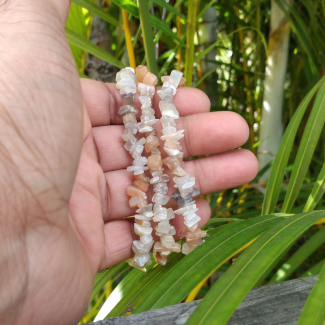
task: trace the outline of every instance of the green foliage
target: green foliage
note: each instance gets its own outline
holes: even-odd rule
[[[298,325],[311,325],[324,324],[325,316],[325,302],[324,298],[325,294],[325,267],[324,265],[308,299],[298,322]]]
[[[131,270],[124,262],[97,275],[90,305],[84,321],[92,320],[104,304],[101,317],[112,317],[141,312],[182,302],[202,281],[207,281],[208,287],[199,291],[199,295],[204,295],[204,299],[190,318],[187,324],[225,324],[250,289],[255,286],[321,273],[302,314],[299,324],[317,324],[325,322],[324,307],[325,273],[324,269],[325,253],[323,235],[325,227],[313,225],[325,217],[324,185],[325,175],[325,132],[323,128],[325,115],[325,87],[322,69],[325,63],[323,35],[325,28],[325,7],[321,1],[296,0],[289,6],[283,6],[284,1],[276,0],[287,16],[291,29],[289,44],[289,56],[284,95],[283,125],[286,130],[276,157],[250,184],[212,194],[206,196],[212,211],[211,219],[205,227],[209,235],[206,242],[187,256],[173,253],[167,266],[153,265],[144,273],[138,270]],[[211,100],[211,111],[226,110],[237,112],[252,126],[253,137],[244,147],[254,151],[260,143],[259,134],[270,19],[270,2],[250,1],[200,0],[195,11],[196,1],[188,0],[169,1],[159,0],[148,1],[112,0],[101,9],[89,0],[75,0],[68,19],[66,31],[79,72],[83,73],[84,60],[86,51],[119,68],[125,67],[125,41],[121,27],[121,9],[126,10],[129,15],[134,51],[137,65],[146,60],[151,70],[161,76],[176,68],[184,69],[189,83],[205,91]],[[92,14],[100,15],[106,22],[114,47],[111,54],[88,40]],[[211,8],[215,9],[215,33],[210,33],[206,28],[206,15],[211,13]],[[271,173],[267,184],[259,182],[259,178],[271,167]],[[108,280],[113,285],[112,292],[104,305]],[[215,272],[224,274],[214,284],[209,276]],[[233,256],[239,257],[232,263]]]

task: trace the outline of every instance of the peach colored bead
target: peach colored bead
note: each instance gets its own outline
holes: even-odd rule
[[[148,72],[145,76],[143,80],[143,83],[151,86],[155,86],[157,84],[158,80],[156,76],[150,72]]]
[[[138,188],[135,186],[132,185],[127,188],[127,195],[130,196],[144,196],[146,199],[146,194]]]
[[[155,253],[154,256],[157,263],[163,266],[165,266],[169,260],[167,256],[161,256],[159,253]]]
[[[160,154],[153,154],[148,157],[147,166],[150,170],[156,171],[160,169],[161,168],[163,164],[162,159]]]
[[[151,134],[147,136],[145,145],[145,149],[147,153],[151,152],[152,147],[156,147],[160,145],[158,137],[154,135]]]
[[[147,183],[141,180],[135,180],[133,183],[133,185],[140,189],[141,191],[146,192],[147,192],[149,185],[149,183]]]
[[[162,83],[169,82],[170,80],[170,76],[162,76],[161,79]],[[185,76],[184,78],[183,76],[181,79],[178,87],[183,86],[185,84],[186,80]]]
[[[186,241],[189,247],[196,247],[202,244],[203,242],[202,238],[199,238],[195,240],[188,240],[190,241],[186,240]]]
[[[165,165],[172,171],[178,167],[183,165],[183,163],[182,159],[175,157],[165,157],[167,158],[163,159],[163,164]]]
[[[160,242],[156,242],[154,245],[153,251],[156,252],[162,252],[166,251],[179,252],[181,251],[181,245],[177,243],[174,243],[172,247],[173,248],[167,248],[163,247],[161,243]]]
[[[170,76],[162,76],[161,79],[162,83],[169,82],[170,78]]]
[[[142,83],[144,78],[148,72],[148,68],[146,66],[140,65],[135,69],[135,70],[137,78],[140,83]]]
[[[201,231],[201,229],[197,229],[193,232],[188,232],[186,237],[186,241],[188,245],[188,246],[193,247],[199,246],[203,242],[202,238],[206,236],[206,233]]]
[[[134,180],[140,180],[147,183],[150,183],[150,178],[145,176],[145,174],[139,174],[141,175],[136,175],[134,176]]]
[[[142,208],[143,206],[148,204],[148,202],[144,197],[140,196],[132,196],[129,201],[129,206],[132,208],[137,207]]]
[[[168,139],[167,139],[164,144],[164,146],[170,149],[178,149],[179,151],[180,147],[174,140]]]
[[[180,83],[179,82],[179,87],[184,85],[186,81],[186,78],[184,77],[182,77]]]
[[[139,197],[140,199],[140,203],[139,201],[138,207],[141,208],[146,205],[148,204],[148,200],[143,197]]]

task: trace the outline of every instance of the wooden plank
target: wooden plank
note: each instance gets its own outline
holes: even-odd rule
[[[265,286],[251,290],[234,314],[227,325],[293,325],[297,323],[298,319],[314,283],[315,283],[317,276],[313,276],[285,282]],[[135,315],[131,315],[127,317],[118,317],[105,320],[94,323],[90,323],[87,325],[151,325],[155,324],[174,325],[183,325],[197,306],[200,301],[196,301],[170,306],[160,309],[152,310]]]

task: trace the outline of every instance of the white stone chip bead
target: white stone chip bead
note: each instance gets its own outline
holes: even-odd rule
[[[171,249],[173,245],[175,242],[174,238],[172,237],[174,236],[170,236],[168,235],[166,236],[161,236],[160,239],[161,243],[164,247],[169,248]]]
[[[185,217],[189,215],[198,211],[198,208],[194,208],[190,210],[188,210],[182,213],[183,216]]]
[[[128,168],[127,166],[127,171],[135,171],[142,170],[140,171],[149,170],[149,168],[145,166],[129,166]]]
[[[136,214],[135,217],[135,219],[145,221],[151,221],[152,219],[152,217],[148,217],[144,214]]]
[[[153,228],[151,227],[143,227],[139,225],[136,223],[135,222],[134,227],[135,233],[140,236],[151,235]]]
[[[194,224],[198,223],[201,219],[200,217],[196,215],[195,217],[188,221],[185,221],[184,224],[185,225],[189,228],[191,228]]]
[[[154,214],[153,221],[156,222],[160,222],[166,220],[168,220],[167,215],[167,209],[165,208],[161,208],[163,209],[160,209],[154,212]]]
[[[176,177],[178,176],[173,177],[173,180],[175,183],[176,184],[182,185],[186,183],[190,180],[191,177],[189,173],[188,173],[183,177]]]
[[[135,240],[132,245],[132,249],[135,254],[142,254],[149,253],[154,243],[153,239],[150,243],[146,244],[144,244],[139,240]]]
[[[143,244],[147,245],[151,243],[152,241],[153,243],[153,239],[152,235],[143,235],[145,236],[140,236],[140,240]]]
[[[183,75],[183,73],[180,73],[182,72],[176,70],[172,70],[171,74],[170,75],[169,81],[173,84],[173,86],[177,88],[178,87]]]
[[[160,137],[162,141],[163,140],[164,141],[168,139],[174,140],[176,141],[182,139],[184,136],[184,130],[180,130],[175,133],[173,134],[167,134]]]
[[[173,92],[173,95],[175,95],[177,90],[176,89],[174,85],[170,82],[166,81],[168,82],[164,82],[163,85],[163,91],[165,87],[166,88],[170,88]]]
[[[138,86],[138,90],[142,97],[143,96],[150,96],[148,97],[152,98],[155,92],[155,87],[153,86],[147,85],[143,83],[139,83]]]
[[[136,86],[126,85],[127,86],[122,86],[120,90],[120,94],[123,95],[129,94],[132,93],[136,93]]]
[[[175,218],[175,214],[172,208],[168,208],[167,211],[167,216],[168,220],[174,219]]]
[[[147,159],[146,157],[142,157],[138,159],[136,159],[134,160],[132,164],[134,165],[132,166],[145,166],[147,163]]]
[[[165,127],[162,129],[162,133],[165,135],[168,134],[172,134],[177,132],[176,128],[175,127],[171,127],[171,126],[169,127]]]
[[[187,255],[195,249],[195,247],[189,247],[187,243],[184,243],[182,246],[182,253],[186,255]]]
[[[166,147],[163,147],[164,151],[169,155],[167,156],[175,156],[179,154],[181,152],[177,149],[170,149]]]
[[[159,223],[158,224],[155,228],[156,231],[159,232],[167,234],[170,231],[171,227],[171,226],[168,221],[163,221]]]
[[[174,96],[173,90],[169,88],[165,88],[164,90],[158,90],[157,93],[162,100],[165,101],[170,101],[170,103],[173,99],[173,94]]]
[[[171,228],[168,233],[166,233],[156,232],[156,235],[161,237],[162,236],[168,236],[166,235],[174,236],[176,233],[175,227],[171,226]]]
[[[134,258],[134,262],[136,262],[140,267],[144,267],[149,260],[150,262],[150,256],[147,252],[147,254],[135,255]]]
[[[136,210],[137,213],[142,214],[148,213],[152,213],[153,204],[151,203],[149,204],[148,204],[144,206],[143,207]]]
[[[133,79],[135,83],[138,83],[137,77],[136,77],[134,69],[130,67],[128,67],[119,71],[116,75],[116,82],[118,82],[122,79],[126,79],[129,78]]]
[[[192,204],[194,205],[190,205],[186,206],[174,211],[175,214],[179,214],[180,215],[184,213],[189,211],[194,210],[197,208],[196,205],[197,204]]]

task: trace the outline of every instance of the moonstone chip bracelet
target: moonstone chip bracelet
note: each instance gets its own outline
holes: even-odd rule
[[[177,70],[173,70],[170,76],[165,76],[161,78],[163,85],[162,89],[157,92],[162,100],[158,103],[162,115],[161,119],[161,123],[163,127],[161,139],[164,141],[164,150],[169,156],[162,161],[170,170],[172,175],[174,175],[173,180],[177,189],[172,195],[172,199],[177,203],[179,209],[173,212],[176,214],[180,214],[184,216],[184,229],[186,232],[186,242],[182,247],[182,253],[187,255],[203,242],[203,238],[206,234],[199,229],[198,224],[201,219],[196,213],[198,210],[192,197],[199,195],[200,191],[194,187],[195,183],[195,178],[183,170],[183,154],[180,150],[182,149],[178,140],[184,137],[184,130],[176,130],[176,123],[179,119],[179,113],[173,103],[173,97],[176,93],[178,87],[186,81],[182,76],[183,74]]]
[[[178,86],[184,84],[185,80],[179,71],[173,70],[170,76],[162,76],[163,88],[157,92],[161,99],[159,106],[161,113],[162,136],[160,137],[164,142],[163,149],[168,156],[163,160],[159,148],[160,143],[153,125],[159,121],[155,116],[155,111],[152,107],[152,100],[157,82],[157,77],[148,71],[146,66],[138,66],[135,71],[131,68],[122,69],[116,76],[117,86],[123,99],[123,105],[118,112],[122,116],[125,127],[122,138],[125,142],[124,146],[134,160],[132,165],[126,169],[134,173],[134,183],[127,188],[127,193],[130,197],[129,203],[130,207],[137,207],[135,218],[134,231],[141,239],[133,241],[132,248],[135,256],[127,261],[131,266],[144,270],[145,265],[151,265],[150,254],[153,245],[154,256],[158,264],[165,265],[168,261],[168,257],[171,252],[180,252],[181,248],[173,237],[176,233],[175,228],[168,222],[178,214],[184,215],[184,228],[186,232],[186,242],[182,248],[182,253],[187,254],[203,242],[204,233],[198,228],[198,223],[201,218],[195,213],[197,209],[193,197],[200,194],[199,190],[194,187],[196,180],[183,170],[183,154],[180,150],[182,149],[178,140],[184,137],[184,130],[177,130],[175,122],[179,121],[179,114],[173,102],[173,97],[176,93]],[[162,207],[167,204],[170,198],[167,194],[169,177],[164,171],[163,164],[170,169],[177,190],[172,194],[172,198],[178,205],[179,209],[175,212],[170,208]],[[142,112],[139,124],[136,118],[138,111],[134,107],[135,99],[134,95],[138,89]],[[159,224],[155,227],[156,234],[161,239],[157,243],[153,242],[151,220]],[[152,203],[148,204],[147,193],[149,185],[153,185],[153,192]],[[148,158],[141,156],[144,149],[149,154]],[[151,173],[151,179],[145,175],[146,169]],[[139,140],[135,137],[138,132],[142,135]]]
[[[116,86],[123,98],[123,106],[119,109],[118,114],[122,115],[123,121],[125,128],[121,138],[125,141],[124,148],[128,151],[134,160],[132,166],[127,167],[127,170],[134,173],[134,183],[127,188],[127,194],[130,198],[129,203],[130,207],[139,207],[136,211],[134,229],[135,233],[140,236],[140,240],[133,241],[132,248],[134,253],[134,257],[128,260],[129,264],[137,268],[145,270],[144,266],[151,264],[150,253],[152,247],[154,243],[152,233],[151,221],[153,216],[152,208],[152,204],[148,204],[146,193],[149,187],[150,182],[150,178],[145,176],[144,172],[149,169],[146,165],[147,163],[147,158],[142,156],[146,140],[143,136],[138,140],[135,136],[138,130],[138,125],[136,115],[139,112],[134,107],[135,100],[134,93],[136,93],[138,81],[133,68],[126,68],[118,72],[116,78],[117,83]]]
[[[146,141],[145,148],[146,152],[150,154],[148,158],[147,165],[152,176],[150,182],[153,186],[154,194],[152,198],[153,205],[153,221],[159,224],[155,227],[156,235],[160,237],[160,241],[155,243],[153,251],[155,259],[158,264],[165,265],[168,261],[168,257],[171,252],[180,252],[181,248],[180,244],[176,243],[173,237],[176,233],[175,228],[168,222],[176,216],[171,208],[167,209],[163,206],[169,202],[170,198],[167,194],[168,190],[168,186],[169,176],[163,173],[164,169],[160,150],[158,148],[160,143],[155,130],[151,126],[160,120],[154,118],[155,111],[151,108],[152,102],[152,98],[155,92],[155,87],[158,78],[148,71],[147,67],[139,65],[136,69],[136,75],[139,81],[138,90],[140,95],[139,99],[142,105],[141,108],[142,110],[141,121],[138,125],[139,132],[146,133]],[[143,124],[150,122],[148,126]]]

